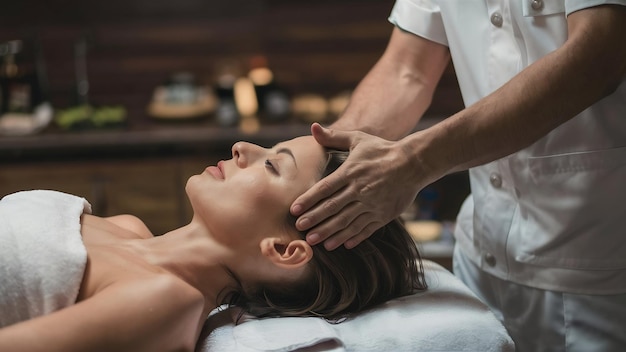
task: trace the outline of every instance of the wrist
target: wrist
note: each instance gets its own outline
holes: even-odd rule
[[[433,134],[428,130],[424,130],[413,133],[398,141],[400,151],[407,157],[407,171],[414,180],[419,180],[420,188],[424,187],[445,175],[448,169],[445,157],[438,148],[434,148]]]

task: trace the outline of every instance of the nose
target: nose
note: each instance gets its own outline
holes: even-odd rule
[[[236,142],[232,147],[232,155],[233,159],[238,167],[243,168],[247,167],[253,163],[257,160],[261,158],[265,149],[257,145],[252,144],[247,142]]]

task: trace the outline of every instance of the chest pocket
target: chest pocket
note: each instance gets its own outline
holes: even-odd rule
[[[527,161],[531,177],[526,187],[531,187],[534,191],[521,196],[526,198],[523,202],[525,222],[518,246],[518,260],[532,264],[574,269],[612,270],[626,268],[626,242],[622,239],[626,210],[623,203],[626,198],[626,189],[623,185],[626,178],[626,147],[531,158]]]
[[[529,17],[544,16],[562,13],[566,12],[565,11],[565,0],[519,0],[522,5],[523,17]]]

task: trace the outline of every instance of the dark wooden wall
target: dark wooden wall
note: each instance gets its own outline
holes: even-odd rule
[[[291,94],[310,92],[330,96],[355,86],[383,52],[392,29],[387,19],[393,4],[393,0],[156,0],[20,0],[3,2],[0,12],[0,41],[36,37],[42,45],[46,65],[50,98],[56,108],[63,108],[73,104],[75,89],[73,47],[76,40],[84,36],[89,40],[88,63],[91,101],[95,104],[121,104],[127,107],[132,119],[142,119],[153,89],[175,71],[190,71],[202,83],[213,83],[217,70],[224,65],[235,65],[244,69],[249,56],[261,53],[267,57],[279,83]],[[429,113],[435,115],[450,115],[463,107],[453,70],[450,66],[443,78]]]

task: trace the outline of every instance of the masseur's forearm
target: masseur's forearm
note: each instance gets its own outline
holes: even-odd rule
[[[623,36],[626,31],[626,8],[617,6],[602,6],[573,13],[568,17],[569,39],[562,47],[534,63],[492,94],[430,129],[406,137],[402,143],[414,159],[425,163],[421,169],[426,168],[434,179],[451,172],[462,170],[504,157],[531,144],[583,110],[612,92],[624,78],[626,61],[626,41]]]
[[[402,31],[395,27],[385,53],[355,89],[348,106],[340,118],[329,127],[340,130],[360,130],[387,139],[396,140],[410,133],[430,104],[435,89],[441,76],[449,61],[449,53],[447,47]]]

